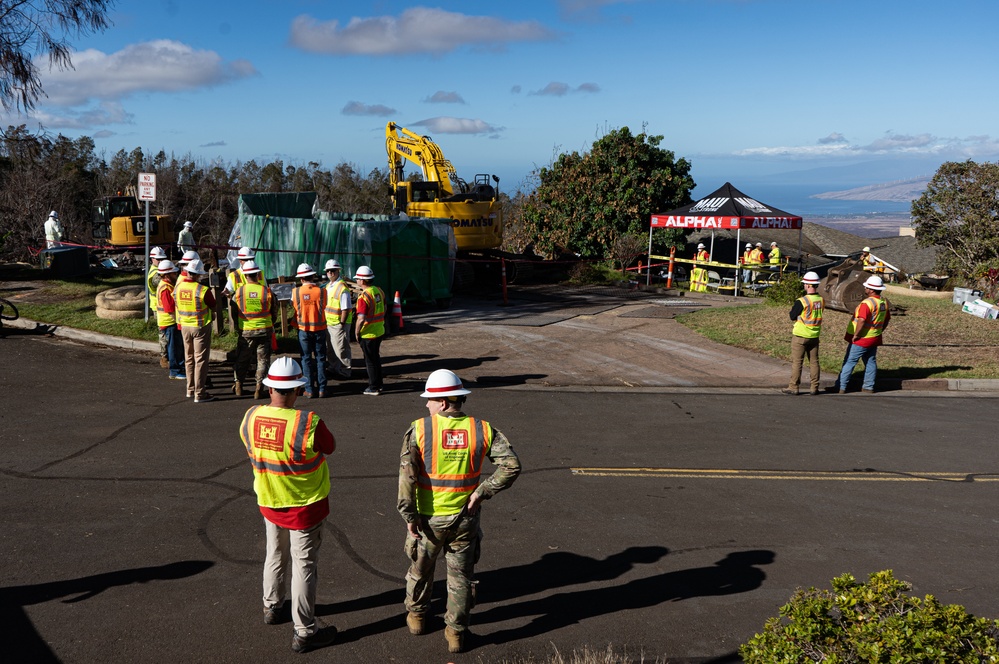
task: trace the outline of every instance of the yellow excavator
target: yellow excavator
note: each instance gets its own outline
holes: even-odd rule
[[[92,232],[95,239],[113,247],[139,246],[145,243],[145,213],[140,208],[134,187],[128,187],[124,195],[120,192],[114,196],[106,196],[94,201],[92,208]],[[168,249],[177,239],[171,215],[149,215],[149,233],[150,245],[160,245]]]
[[[413,217],[450,219],[459,252],[476,252],[499,248],[502,242],[503,222],[498,190],[499,179],[496,175],[477,174],[472,185],[458,177],[452,163],[445,158],[439,146],[428,136],[421,136],[392,122],[388,122],[386,128],[386,149],[388,157],[390,183],[392,187],[394,209]],[[408,181],[403,177],[404,160],[411,161],[422,169],[423,181]]]

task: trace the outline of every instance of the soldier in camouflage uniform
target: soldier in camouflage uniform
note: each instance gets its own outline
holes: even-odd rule
[[[428,417],[414,421],[405,435],[401,455],[398,508],[407,526],[405,552],[411,562],[406,578],[407,625],[412,634],[425,634],[437,558],[443,550],[446,559],[448,600],[445,618],[445,635],[450,653],[463,651],[473,601],[472,580],[480,549],[479,509],[482,501],[509,487],[521,472],[520,462],[506,437],[487,422],[465,415],[461,409],[469,392],[453,372],[438,369],[428,378],[422,398],[427,398]],[[479,484],[483,458],[487,458],[498,467],[489,478]]]

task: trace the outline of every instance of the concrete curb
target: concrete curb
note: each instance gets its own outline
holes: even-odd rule
[[[96,332],[37,322],[29,319],[21,318],[15,321],[7,321],[3,325],[19,329],[32,330],[43,328],[48,328],[47,334],[81,342],[141,352],[147,352],[159,356],[159,343],[155,342],[128,339]],[[210,362],[226,362],[226,351],[218,350],[212,350],[210,354]]]

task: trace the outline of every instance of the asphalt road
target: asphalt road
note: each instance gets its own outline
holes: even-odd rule
[[[395,511],[397,460],[403,431],[424,412],[418,382],[401,370],[390,372],[387,393],[376,400],[359,395],[361,381],[338,384],[334,399],[302,402],[322,415],[339,441],[330,461],[333,489],[320,566],[319,614],[341,631],[337,644],[306,657],[344,662],[492,662],[587,647],[676,662],[733,662],[737,649],[801,586],[823,586],[844,571],[859,577],[887,568],[914,585],[914,592],[965,605],[975,615],[997,617],[995,560],[999,459],[992,429],[999,416],[999,398],[911,392],[868,396],[784,397],[772,391],[724,395],[712,390],[649,394],[637,389],[603,392],[475,386],[467,411],[490,420],[511,439],[526,468],[517,485],[484,506],[479,604],[473,612],[469,653],[448,656],[439,618],[430,634],[414,638],[405,630],[402,603],[404,525]],[[236,428],[250,400],[230,398],[195,406],[149,355],[98,348],[24,332],[0,338],[0,445],[5,453],[0,465],[0,603],[5,662],[269,662],[302,660],[290,650],[291,626],[263,626],[259,598],[264,529],[252,495],[251,474]],[[214,368],[215,384],[225,384],[227,368]]]

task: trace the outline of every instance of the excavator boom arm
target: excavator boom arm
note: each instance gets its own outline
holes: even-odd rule
[[[426,181],[440,183],[442,196],[451,196],[454,192],[452,182],[457,180],[456,172],[450,161],[445,158],[439,146],[426,136],[421,136],[390,121],[386,127],[386,150],[388,155],[390,184],[394,188],[402,179],[403,158],[419,166]]]

